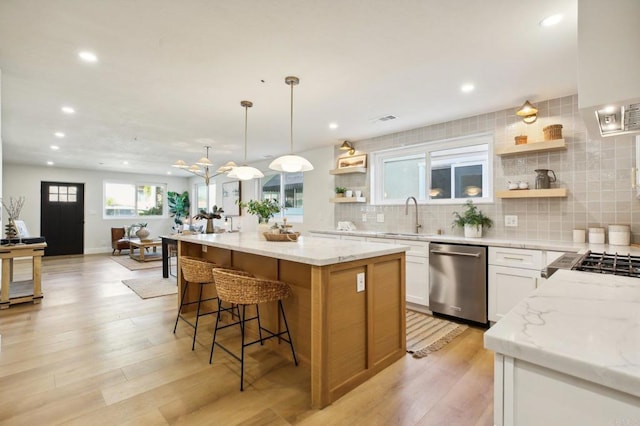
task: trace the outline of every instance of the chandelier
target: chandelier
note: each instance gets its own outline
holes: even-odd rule
[[[216,176],[221,173],[228,171],[230,168],[227,170],[220,170],[226,166],[226,165],[220,168],[215,175],[210,175],[210,169],[213,165],[209,158],[209,149],[211,149],[211,146],[203,146],[206,150],[206,155],[202,157],[194,164],[190,166],[183,160],[179,160],[175,162],[172,166],[189,172],[200,177],[204,178],[205,182],[208,187],[210,179]]]
[[[241,101],[241,105],[245,110],[245,119],[244,142],[244,162],[242,166],[232,167],[227,176],[231,178],[235,178],[241,180],[250,180],[256,178],[261,178],[265,175],[258,169],[247,165],[247,126],[248,108],[252,107],[253,103],[249,101]]]
[[[294,155],[293,144],[293,86],[299,84],[299,78],[292,76],[285,77],[285,83],[291,87],[290,116],[291,120],[290,125],[290,154],[278,157],[269,166],[270,169],[283,172],[303,172],[313,170],[313,165],[306,159],[300,156]]]

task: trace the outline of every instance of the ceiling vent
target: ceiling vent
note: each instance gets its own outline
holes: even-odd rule
[[[390,115],[385,115],[381,117],[377,118],[372,121],[376,122],[385,122],[397,119],[397,117],[393,115],[389,114]]]

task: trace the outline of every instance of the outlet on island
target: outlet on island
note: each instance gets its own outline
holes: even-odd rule
[[[379,213],[376,215],[376,219],[377,223],[384,223],[384,215],[383,213]]]

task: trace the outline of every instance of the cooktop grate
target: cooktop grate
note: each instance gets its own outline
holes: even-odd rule
[[[573,269],[581,271],[636,277],[640,277],[640,256],[632,256],[628,254],[613,254],[604,252],[600,253],[588,251],[582,259]]]

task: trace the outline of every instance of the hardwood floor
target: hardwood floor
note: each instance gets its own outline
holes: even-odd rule
[[[212,326],[212,320],[204,316],[199,330],[196,351],[191,351],[192,328],[180,323],[176,334],[172,333],[176,312],[176,296],[166,296],[143,300],[121,283],[122,279],[161,275],[161,268],[132,272],[103,255],[45,259],[43,263],[43,304],[19,304],[0,312],[0,424],[61,424],[84,425],[92,424],[285,425],[291,424],[312,425],[492,425],[493,383],[493,354],[483,349],[481,329],[470,328],[443,349],[420,360],[407,356],[323,410],[311,410],[310,405],[310,376],[308,366],[295,367],[291,361],[257,345],[250,348],[245,370],[245,392],[239,392],[239,364],[222,351],[216,351],[213,364],[208,363]],[[16,277],[29,274],[30,264],[16,263]],[[235,340],[235,330],[229,329],[223,339]]]

